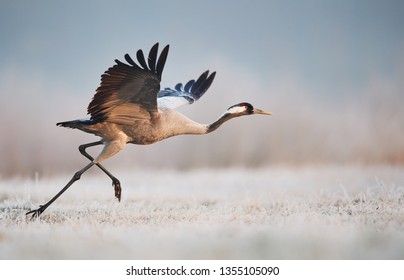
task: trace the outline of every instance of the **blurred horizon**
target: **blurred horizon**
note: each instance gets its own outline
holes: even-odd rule
[[[134,55],[139,48],[147,52],[155,42],[160,42],[160,48],[170,43],[170,51],[160,87],[170,87],[197,77],[205,70],[217,71],[217,76],[208,92],[195,104],[178,109],[196,122],[207,123],[213,121],[232,105],[246,100],[258,108],[273,112],[274,116],[252,116],[235,119],[223,125],[218,131],[206,136],[177,136],[149,146],[129,145],[119,154],[105,162],[106,168],[161,168],[184,169],[206,167],[256,167],[272,165],[341,164],[381,164],[404,165],[404,1],[383,1],[320,1],[316,0],[286,1],[183,1],[44,1],[36,2],[20,0],[2,3],[0,13],[0,32],[2,40],[0,47],[0,177],[31,176],[36,173],[47,175],[76,171],[88,162],[77,149],[80,144],[97,141],[98,137],[80,131],[55,127],[57,122],[86,117],[86,108],[99,84],[101,74],[127,53]],[[95,156],[100,149],[90,150]]]

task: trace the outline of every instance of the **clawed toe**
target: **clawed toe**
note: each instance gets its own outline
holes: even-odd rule
[[[38,209],[32,210],[26,213],[26,216],[31,215],[32,215],[30,219],[31,221],[34,220],[39,217],[44,210],[43,207],[43,205],[40,205],[40,207]]]

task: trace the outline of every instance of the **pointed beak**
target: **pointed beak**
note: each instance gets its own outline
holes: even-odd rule
[[[272,112],[269,112],[258,109],[255,108],[253,112],[255,114],[271,115],[272,115]]]

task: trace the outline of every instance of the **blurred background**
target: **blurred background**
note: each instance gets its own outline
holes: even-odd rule
[[[155,1],[49,1],[7,0],[0,3],[0,177],[41,175],[49,176],[63,172],[73,173],[88,161],[76,150],[79,144],[96,141],[97,137],[79,131],[55,127],[57,122],[86,117],[86,108],[99,84],[101,74],[125,53],[134,54],[140,48],[147,52],[155,42],[171,45],[161,87],[170,87],[197,77],[205,70],[218,71],[211,89],[195,104],[179,110],[200,123],[212,122],[231,105],[244,101],[252,103],[255,107],[273,112],[274,116],[253,116],[232,120],[210,136],[179,136],[148,146],[127,145],[126,150],[105,163],[106,167],[127,168],[162,168],[185,169],[203,167],[254,167],[270,165],[339,164],[404,164],[404,1],[343,0],[333,1],[256,0]],[[89,152],[95,155],[100,151],[95,148]]]

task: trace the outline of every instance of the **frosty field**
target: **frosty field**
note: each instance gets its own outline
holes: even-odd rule
[[[7,259],[404,259],[404,171],[402,167],[334,167],[308,167],[300,168],[270,167],[258,169],[236,169],[169,171],[134,170],[130,172],[119,172],[123,188],[123,198],[120,204],[114,200],[113,189],[108,178],[96,171],[86,174],[49,208],[45,211],[40,220],[32,222],[26,219],[25,212],[47,201],[70,179],[69,175],[52,178],[37,178],[33,180],[9,179],[0,181],[0,259]]]

